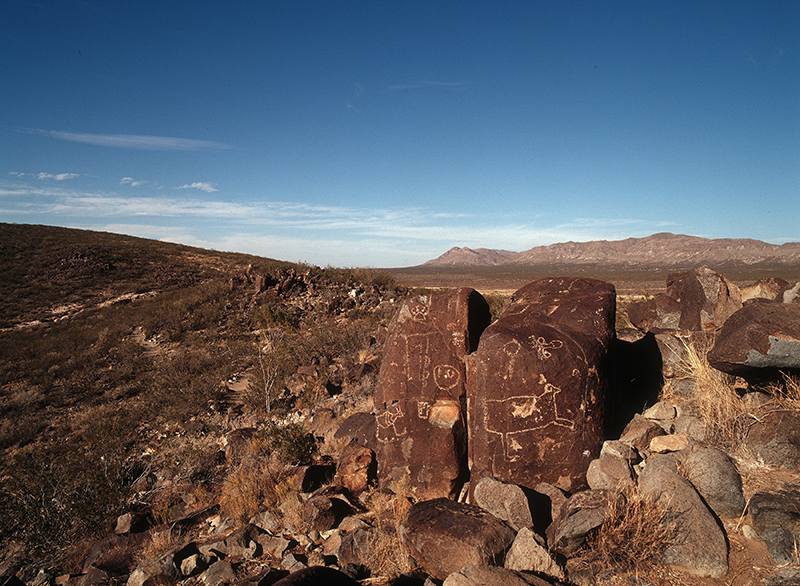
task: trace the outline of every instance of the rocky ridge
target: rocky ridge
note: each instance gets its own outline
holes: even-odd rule
[[[775,245],[752,239],[712,239],[667,233],[661,233],[642,238],[633,238],[617,241],[568,242],[536,247],[520,252],[479,248],[454,247],[439,257],[426,262],[421,266],[436,267],[522,266],[586,264],[598,264],[636,268],[656,268],[689,267],[701,264],[713,265],[796,264],[800,261],[800,243],[790,243]]]

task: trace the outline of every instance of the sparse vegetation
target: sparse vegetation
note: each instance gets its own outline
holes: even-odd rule
[[[669,520],[667,511],[654,501],[640,494],[634,485],[629,485],[616,499],[611,501],[607,517],[598,530],[592,534],[576,557],[579,564],[589,568],[604,569],[613,568],[637,575],[645,574],[658,564],[661,554],[672,543],[675,529],[674,523]]]
[[[322,268],[206,251],[130,238],[36,227],[35,238],[0,247],[3,275],[0,294],[7,294],[0,314],[0,509],[0,544],[21,543],[26,551],[17,561],[32,577],[38,567],[80,572],[92,540],[109,534],[118,515],[135,509],[153,529],[149,543],[135,555],[150,561],[189,538],[176,523],[179,516],[212,504],[240,524],[267,510],[289,527],[303,527],[302,500],[288,469],[322,461],[315,439],[297,415],[340,393],[367,400],[374,390],[375,371],[351,382],[347,372],[380,355],[379,327],[388,323],[405,291],[390,273],[373,269]],[[664,511],[631,489],[581,553],[581,563],[646,576],[673,535]],[[733,379],[708,366],[701,343],[686,343],[683,371],[696,389],[688,407],[706,422],[709,440],[735,452],[758,410],[744,407]],[[375,490],[364,499],[370,510],[361,517],[373,526],[366,564],[372,575],[392,579],[415,568],[403,545],[401,528],[411,502],[400,481],[394,495]],[[768,389],[772,401],[763,408],[800,409],[800,380],[788,377]],[[253,436],[235,459],[227,460],[222,437],[239,426],[255,428]],[[494,289],[484,295],[495,320],[509,295]],[[131,550],[120,549],[105,560],[110,569],[130,566]],[[0,224],[0,239],[20,234],[20,228]],[[667,384],[661,398],[686,399]],[[267,284],[257,292],[253,275],[263,276]],[[353,405],[342,402],[335,415],[346,414]],[[524,282],[540,275],[506,275]],[[235,394],[231,380],[246,382]]]
[[[227,506],[242,517],[257,507],[287,499],[288,492],[279,476],[258,477],[267,456],[253,456],[220,478],[218,450],[209,439],[224,429],[230,393],[225,383],[235,373],[251,373],[259,390],[261,414],[267,410],[264,375],[275,399],[282,391],[285,378],[303,364],[318,364],[319,380],[308,389],[308,398],[285,396],[276,402],[282,414],[313,398],[314,389],[325,384],[331,368],[369,346],[372,333],[394,312],[391,303],[381,303],[381,295],[398,295],[391,276],[373,269],[324,269],[107,234],[0,224],[1,293],[4,297],[0,325],[0,395],[0,507],[5,513],[0,521],[0,544],[21,543],[27,549],[22,561],[36,559],[39,567],[64,565],[71,544],[108,533],[116,517],[131,507],[157,507],[173,498],[170,491],[220,492]],[[299,425],[264,422],[259,440],[272,458],[284,464],[308,464],[316,445]],[[294,306],[287,295],[267,290],[254,300],[252,285],[232,285],[231,279],[248,272],[274,282],[295,274],[294,293],[311,284],[320,294]],[[133,487],[152,469],[171,475],[169,495]],[[364,309],[351,294],[352,290],[371,292],[375,309]],[[275,343],[260,355],[254,346],[254,334],[261,344],[268,338]]]

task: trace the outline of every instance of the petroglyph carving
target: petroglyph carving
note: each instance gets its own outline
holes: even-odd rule
[[[431,404],[425,401],[418,401],[417,403],[418,417],[422,419],[426,419],[430,416]]]
[[[544,337],[532,335],[529,338],[533,344],[537,351],[537,354],[540,360],[544,360],[549,359],[552,355],[550,350],[558,349],[563,347],[563,341],[555,339],[549,342],[545,341]]]
[[[413,321],[418,322],[423,322],[427,320],[429,313],[429,309],[427,305],[420,303],[411,304],[410,310]]]
[[[377,435],[380,440],[390,440],[406,434],[407,430],[405,425],[398,425],[398,422],[404,423],[402,410],[400,404],[395,404],[386,408],[384,412],[376,416],[377,431]]]
[[[520,452],[526,444],[530,448],[536,440],[539,431],[549,426],[560,426],[571,430],[575,430],[575,422],[559,414],[556,395],[561,392],[560,388],[546,382],[543,392],[538,395],[515,396],[500,400],[487,400],[487,432],[500,440],[505,461],[514,462],[520,457]],[[497,430],[507,419],[507,412],[519,423],[520,427],[510,432],[504,432]]]
[[[449,365],[438,365],[433,369],[434,381],[438,389],[449,391],[458,386],[461,381],[461,376],[457,369]]]

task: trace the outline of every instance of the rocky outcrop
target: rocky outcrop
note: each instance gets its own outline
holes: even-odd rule
[[[607,388],[606,368],[610,343],[614,337],[615,293],[613,285],[596,280],[575,278],[571,279],[545,279],[531,283],[516,292],[498,320],[484,331],[478,351],[470,358],[472,381],[469,391],[471,480],[473,487],[485,476],[529,487],[545,482],[571,492],[585,487],[585,473],[590,461],[599,453],[603,431],[603,409]]]
[[[691,331],[715,331],[723,325],[729,316],[742,307],[742,301],[740,289],[725,277],[706,267],[699,267],[691,271],[672,273],[667,277],[665,294],[661,294],[650,300],[631,304],[627,312],[632,324],[641,330],[654,332],[674,330]]]
[[[421,499],[456,495],[467,476],[466,386],[465,357],[477,347],[479,337],[490,321],[489,306],[480,294],[469,288],[416,297],[405,301],[392,320],[374,401],[376,409],[378,462],[380,479],[390,485],[398,479],[409,477],[413,495]]]
[[[800,304],[791,304],[763,301],[753,301],[731,316],[719,333],[713,348],[708,354],[708,361],[716,369],[757,382],[766,379],[777,379],[780,371],[796,370],[800,371]]]
[[[668,564],[678,565],[699,576],[720,577],[728,571],[728,548],[725,534],[691,483],[677,473],[677,461],[673,456],[660,454],[650,457],[639,480],[639,490],[668,511],[668,520],[675,524],[676,539],[665,548],[663,555],[663,561]]]

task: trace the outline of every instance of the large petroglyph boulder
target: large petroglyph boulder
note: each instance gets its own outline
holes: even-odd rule
[[[491,320],[487,301],[473,289],[460,289],[416,297],[405,301],[390,323],[385,353],[374,399],[377,427],[377,453],[380,479],[391,486],[397,480],[408,476],[414,496],[418,499],[455,496],[467,475],[465,401],[465,357],[477,347],[479,337]]]
[[[471,482],[473,487],[485,476],[531,488],[543,481],[569,492],[586,487],[585,475],[590,462],[599,454],[603,438],[603,408],[607,387],[605,370],[610,344],[614,337],[615,291],[613,285],[593,279],[559,278],[535,281],[516,292],[498,320],[483,333],[478,351],[469,357],[471,378],[469,393]]]

